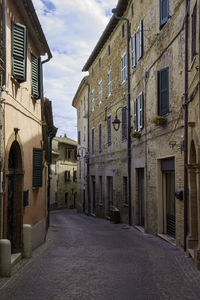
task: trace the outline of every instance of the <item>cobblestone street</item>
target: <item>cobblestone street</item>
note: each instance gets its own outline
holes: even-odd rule
[[[23,260],[16,266],[10,279],[0,278],[0,300],[70,300],[75,299],[128,300],[177,299],[200,299],[200,272],[196,270],[190,258],[185,255],[183,251],[154,236],[142,233],[132,227],[121,224],[112,224],[105,220],[85,216],[72,210],[55,212],[51,213],[51,224],[48,235],[47,242],[41,247],[35,251],[32,259]]]

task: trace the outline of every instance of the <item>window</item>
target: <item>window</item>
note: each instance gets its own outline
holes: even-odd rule
[[[99,84],[99,106],[102,102],[102,81],[100,81]]]
[[[92,67],[92,79],[94,76],[94,69]]]
[[[128,204],[128,184],[127,177],[123,177],[123,202],[126,204]]]
[[[78,117],[80,120],[80,106],[78,109]]]
[[[26,81],[26,74],[27,54],[27,31],[26,27],[20,24],[12,22],[12,74],[16,79],[19,83],[20,82]]]
[[[102,203],[102,176],[99,176],[99,203]]]
[[[111,69],[108,73],[108,96],[110,96],[112,91],[112,73]]]
[[[126,71],[127,73],[126,68],[126,54],[124,54],[121,58],[121,72],[122,82],[123,84],[126,80],[126,75],[127,77]]]
[[[158,71],[158,115],[163,115],[169,112],[169,69],[168,67]]]
[[[107,119],[107,143],[109,147],[111,144],[111,116],[108,116]]]
[[[122,140],[123,142],[126,138],[127,140],[127,109],[128,108],[124,107],[122,109]]]
[[[34,148],[33,151],[33,187],[42,187],[42,175],[43,165],[42,167],[43,159],[43,153],[42,149],[38,149]]]
[[[134,13],[134,7],[132,3],[131,8],[131,16],[133,19]]]
[[[101,58],[99,58],[99,68],[101,68]]]
[[[197,2],[196,2],[193,10],[192,17],[192,41],[191,50],[192,48],[191,59],[193,60],[196,54],[196,32],[197,16]]]
[[[78,143],[80,146],[81,142],[81,133],[82,132],[78,131]]]
[[[111,52],[110,45],[108,45],[108,56],[110,56]]]
[[[77,171],[75,170],[73,170],[73,182],[76,182],[77,180]]]
[[[72,158],[72,149],[65,149],[65,159],[67,160],[71,160]]]
[[[86,97],[84,95],[84,112],[86,109]]]
[[[69,182],[70,180],[70,171],[65,171],[64,176],[64,180],[65,182]]]
[[[160,30],[168,20],[169,16],[169,0],[160,0]]]
[[[140,131],[144,126],[144,98],[143,93],[142,91],[136,99],[134,99],[134,131]]]
[[[96,91],[92,90],[92,111],[94,111],[95,105],[95,92]]]
[[[99,153],[103,152],[102,151],[102,124],[99,124]]]
[[[125,34],[125,27],[123,23],[122,25],[122,40],[124,38]]]
[[[93,156],[95,151],[94,144],[94,137],[95,139],[94,132],[94,128],[92,128],[92,154]]]
[[[143,54],[143,21],[141,20],[139,24],[139,31],[132,36],[131,39],[131,46],[132,62],[132,66],[133,68],[136,67],[137,62],[142,58]]]
[[[41,96],[41,62],[40,58],[36,57],[35,55],[31,54],[31,84],[32,94],[35,99],[39,99]]]

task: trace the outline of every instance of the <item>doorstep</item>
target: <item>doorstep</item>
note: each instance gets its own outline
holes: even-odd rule
[[[22,254],[20,253],[14,253],[16,254],[11,254],[11,267],[13,267],[21,260],[22,256]]]
[[[176,246],[176,240],[170,236],[165,234],[162,234],[158,233],[157,236],[164,240],[168,242],[174,246]]]

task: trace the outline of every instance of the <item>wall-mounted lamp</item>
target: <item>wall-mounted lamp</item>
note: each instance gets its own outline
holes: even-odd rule
[[[115,115],[115,118],[113,122],[112,122],[114,130],[117,131],[119,130],[121,122],[118,118],[117,113],[119,109],[128,109],[126,108],[128,107],[125,106],[117,108]]]

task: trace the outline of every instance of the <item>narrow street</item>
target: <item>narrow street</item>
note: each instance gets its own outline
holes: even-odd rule
[[[181,299],[200,299],[200,272],[196,270],[190,258],[186,257],[183,251],[154,236],[142,233],[132,227],[122,224],[112,224],[106,220],[89,217],[79,214],[72,210],[55,212],[51,213],[51,224],[48,235],[47,243],[35,251],[32,259],[23,260],[16,266],[11,279],[0,279],[0,300],[68,300],[77,299],[122,300]]]

